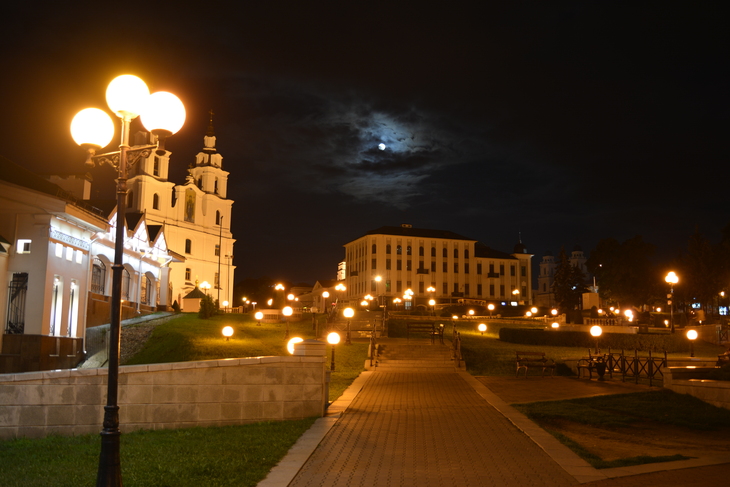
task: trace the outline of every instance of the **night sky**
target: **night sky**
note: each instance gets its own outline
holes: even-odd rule
[[[188,116],[185,127],[170,140],[172,180],[182,184],[187,166],[201,149],[209,112],[213,108],[218,151],[223,155],[233,206],[236,279],[266,277],[307,283],[334,278],[344,244],[379,226],[409,223],[415,227],[453,231],[509,253],[520,238],[538,262],[544,253],[580,245],[587,253],[604,237],[626,240],[638,234],[658,247],[660,256],[671,258],[697,228],[713,241],[730,219],[727,207],[730,168],[726,140],[728,129],[728,32],[721,2],[529,2],[443,2],[349,3],[324,8],[309,2],[218,2],[213,0],[184,8],[180,2],[125,2],[123,7],[100,6],[101,2],[18,2],[0,7],[2,112],[0,154],[36,172],[84,172],[83,155],[70,136],[68,127],[77,110],[90,106],[106,109],[105,86],[119,73],[142,76],[152,91],[170,90],[184,101]],[[107,166],[93,170],[95,197],[113,198],[113,171]]]

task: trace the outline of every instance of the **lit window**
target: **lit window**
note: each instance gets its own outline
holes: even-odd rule
[[[191,270],[190,268],[186,268],[185,271],[185,279],[186,281],[190,281],[191,277]]]
[[[73,248],[69,247],[66,250],[66,259],[67,261],[71,261],[73,260],[74,250]]]
[[[63,256],[63,245],[60,243],[56,243],[55,246],[55,256],[59,258],[62,258]]]
[[[16,250],[18,254],[26,254],[31,252],[31,240],[29,239],[20,239],[17,241],[17,245]]]
[[[76,250],[76,263],[78,264],[82,264],[83,260],[83,254],[80,250]]]

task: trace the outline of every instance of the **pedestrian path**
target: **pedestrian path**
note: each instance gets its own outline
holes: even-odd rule
[[[729,465],[712,465],[713,461],[699,459],[618,469],[596,470],[546,432],[513,408],[477,379],[456,367],[425,367],[412,363],[408,366],[386,365],[363,373],[343,395],[330,406],[327,417],[319,419],[259,487],[341,486],[569,486],[581,484],[602,487],[658,485],[652,481],[661,479],[663,487],[686,485],[677,479],[713,481],[727,478]],[[666,469],[682,469],[667,473]],[[419,344],[412,341],[409,348]]]

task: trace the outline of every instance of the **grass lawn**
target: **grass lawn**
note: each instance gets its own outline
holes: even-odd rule
[[[688,458],[681,455],[662,457],[641,456],[605,461],[562,434],[553,427],[556,420],[565,420],[610,429],[629,427],[634,423],[649,422],[683,427],[695,430],[708,431],[730,427],[730,411],[713,406],[689,395],[677,394],[667,390],[584,398],[559,401],[551,401],[512,405],[544,428],[585,460],[596,468],[609,468],[677,460]]]
[[[286,453],[291,446],[314,422],[312,418],[303,420],[255,423],[250,425],[133,432],[121,435],[121,459],[122,475],[125,486],[174,487],[255,486]],[[100,448],[100,435],[84,435],[76,437],[53,436],[40,439],[21,439],[0,441],[0,485],[8,487],[52,486],[59,487],[72,487],[95,484]]]

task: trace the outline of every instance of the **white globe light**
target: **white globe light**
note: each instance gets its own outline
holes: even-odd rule
[[[484,323],[478,325],[478,330],[483,333],[487,330],[487,328],[486,324],[482,324]]]
[[[287,317],[292,316],[293,312],[293,311],[292,307],[288,306],[287,306],[282,309],[282,314]]]
[[[114,124],[110,116],[102,110],[95,108],[87,108],[77,113],[73,119],[71,125],[71,131],[72,137],[78,145],[89,144],[100,147],[106,147],[112,140],[114,133]]]
[[[599,337],[602,333],[602,329],[600,326],[596,325],[590,328],[590,334],[595,337]]]
[[[327,342],[333,345],[335,345],[339,343],[340,339],[340,335],[335,332],[332,332],[328,334],[327,338]]]
[[[140,115],[144,111],[150,95],[147,85],[139,78],[133,75],[121,75],[113,80],[109,85],[106,92],[106,97],[107,103],[110,109],[121,118],[133,119]]]
[[[698,335],[698,333],[696,330],[692,329],[691,329],[686,332],[686,335],[689,340],[693,340],[697,339]]]
[[[354,315],[354,310],[351,308],[346,308],[343,312],[344,317],[348,318],[352,318]]]
[[[182,127],[186,118],[186,112],[183,104],[179,98],[172,93],[164,92],[156,92],[148,96],[148,101],[141,115],[141,120],[146,129],[151,132],[158,130],[164,130],[173,134],[179,131]]]
[[[297,343],[300,343],[304,341],[303,338],[299,337],[294,337],[288,341],[287,348],[288,352],[293,355],[295,350],[293,346]]]
[[[222,333],[226,338],[228,338],[232,336],[234,332],[234,330],[231,326],[227,326],[223,328]]]

